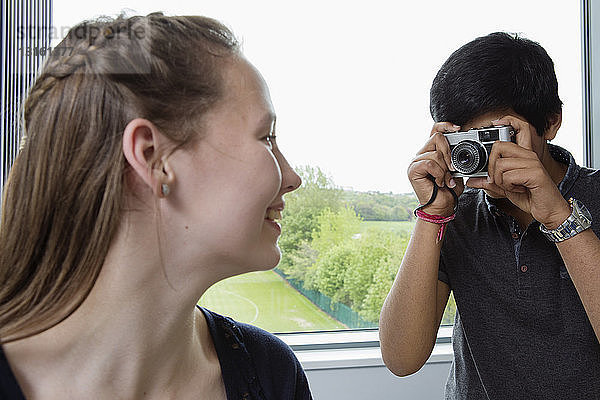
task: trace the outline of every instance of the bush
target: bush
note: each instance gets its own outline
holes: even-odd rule
[[[360,314],[366,320],[374,322],[378,321],[379,313],[399,267],[407,242],[407,238],[392,232],[372,229],[359,236],[348,237],[328,246],[322,246],[314,266],[310,268],[307,277],[307,281],[311,287],[322,292],[336,301],[346,304]]]
[[[398,195],[373,192],[365,193],[341,190],[318,168],[306,166],[296,169],[304,182],[301,188],[285,195],[286,207],[282,221],[283,233],[278,242],[283,254],[278,268],[287,276],[302,281],[307,289],[317,290],[333,300],[347,305],[368,321],[377,322],[381,308],[394,280],[408,242],[408,236],[385,230],[373,228],[361,234],[362,220],[406,220],[412,218],[412,210],[416,205],[416,198],[413,194]],[[448,308],[453,307],[452,297]]]
[[[310,252],[306,247],[307,243],[311,243],[314,232],[319,230],[318,216],[326,210],[337,210],[343,208],[341,197],[341,189],[336,188],[331,179],[324,174],[320,169],[307,166],[296,168],[297,173],[301,176],[303,182],[301,188],[285,195],[286,206],[282,217],[282,234],[278,242],[280,248],[282,252],[282,257],[278,268],[288,275],[303,279],[306,273],[307,262],[311,259]]]

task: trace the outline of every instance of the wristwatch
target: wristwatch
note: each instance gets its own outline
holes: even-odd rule
[[[572,212],[565,221],[555,229],[547,229],[542,223],[539,226],[540,231],[545,235],[547,239],[553,242],[561,242],[574,236],[589,228],[591,226],[592,218],[590,213],[584,205],[579,201],[573,198],[568,199]]]

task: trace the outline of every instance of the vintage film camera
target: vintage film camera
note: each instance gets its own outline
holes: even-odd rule
[[[465,132],[456,132],[443,134],[448,140],[450,147],[452,164],[456,172],[452,172],[452,176],[457,177],[487,177],[489,155],[491,151],[492,146],[495,141],[508,141],[515,142],[515,132],[511,125],[500,126],[484,127],[477,129],[471,129]]]

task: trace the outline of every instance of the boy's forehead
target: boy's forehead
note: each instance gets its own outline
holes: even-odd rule
[[[465,123],[461,126],[461,130],[467,130],[473,128],[479,128],[492,125],[492,121],[499,119],[506,116],[513,116],[524,120],[524,118],[515,112],[511,109],[504,110],[490,111],[473,118]]]

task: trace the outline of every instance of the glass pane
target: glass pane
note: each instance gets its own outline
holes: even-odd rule
[[[358,2],[308,0],[298,4],[275,1],[166,2],[153,0],[107,1],[86,4],[83,10],[76,1],[54,0],[54,27],[57,41],[75,22],[102,14],[116,14],[126,8],[140,14],[161,10],[167,14],[203,14],[226,22],[244,42],[244,54],[266,78],[278,116],[278,141],[286,157],[304,177],[304,188],[287,196],[280,245],[284,253],[280,266],[274,271],[245,274],[214,285],[199,302],[216,311],[276,332],[376,327],[380,308],[398,268],[413,225],[412,211],[416,202],[406,175],[407,166],[428,136],[432,122],[429,112],[429,89],[435,73],[452,51],[475,37],[495,31],[515,32],[539,42],[554,59],[563,106],[563,126],[554,142],[570,150],[582,165],[580,35],[579,2],[504,0],[501,5],[473,0],[458,3],[439,0],[403,3],[379,0]],[[443,323],[453,322],[452,297]]]

